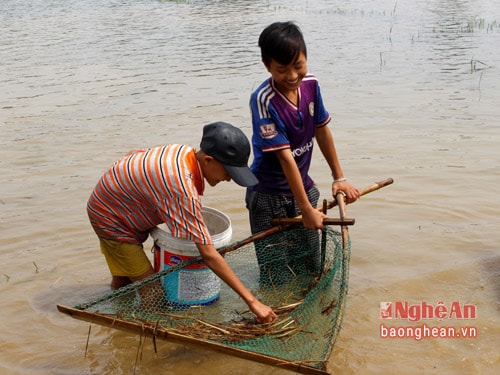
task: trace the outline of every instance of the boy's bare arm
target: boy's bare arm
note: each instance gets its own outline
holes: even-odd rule
[[[267,323],[273,321],[277,317],[271,308],[261,302],[248,290],[222,256],[217,251],[213,245],[197,244],[197,247],[206,265],[242,298],[249,307],[250,309],[257,317],[258,322],[263,323]]]
[[[300,209],[304,226],[309,229],[323,229],[323,218],[327,216],[316,210],[309,201],[302,180],[299,170],[290,149],[276,151],[277,156],[294,197]]]
[[[336,197],[337,192],[341,191],[346,195],[347,203],[351,203],[358,199],[360,195],[360,191],[346,180],[342,170],[335,146],[334,140],[331,132],[327,125],[322,127],[318,128],[317,127],[315,135],[316,141],[331,170],[333,182],[332,185],[332,196]]]

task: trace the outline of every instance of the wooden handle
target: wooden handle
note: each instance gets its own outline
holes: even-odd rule
[[[361,190],[360,195],[361,196],[365,195],[369,193],[377,190],[381,188],[389,185],[393,183],[393,178],[388,178],[388,179],[381,181],[375,183]],[[325,209],[325,202],[322,203],[324,204],[316,209],[324,213],[325,213],[327,209],[330,209],[338,205],[338,202],[335,200],[327,202]],[[272,219],[271,222],[274,225],[283,224],[284,222],[278,220],[285,220],[283,219]],[[292,219],[302,220],[302,215],[299,215]],[[342,225],[342,223],[336,223],[333,225]],[[351,224],[343,224],[346,225],[353,225]]]
[[[338,204],[339,209],[339,213],[340,219],[344,219],[346,212],[345,206],[346,206],[345,200],[345,196],[342,191],[336,194],[336,200]],[[347,226],[343,225],[342,224],[341,229],[343,244],[343,249],[345,249],[348,242],[349,235],[348,234],[348,230]]]
[[[388,178],[388,179],[377,182],[370,186],[366,187],[360,191],[360,196],[363,196],[367,194],[372,192],[389,185],[393,183],[395,181],[391,178]],[[327,206],[328,210],[334,207],[338,204],[336,200],[333,200],[328,202]],[[323,206],[319,207],[317,207],[318,210],[323,211]]]
[[[235,247],[240,247],[245,244],[264,237],[276,232],[284,229],[289,225],[299,223],[302,221],[301,215],[294,218],[271,219],[271,223],[276,226],[267,229],[251,237],[244,243],[238,243]],[[392,178],[388,178],[388,179],[377,182],[361,190],[360,196],[362,196],[386,186],[390,185],[394,182]],[[348,225],[354,225],[354,219],[339,218],[341,219],[327,218],[322,222],[326,225],[330,224],[333,225],[340,225],[345,227]],[[323,212],[339,204],[334,200],[326,203],[326,209],[324,201],[323,205],[317,209]],[[341,212],[345,212],[345,207],[341,207]],[[234,249],[228,248],[227,251],[230,251]],[[327,221],[332,220],[332,223]]]
[[[344,226],[350,225],[354,225],[355,221],[355,219],[351,218],[326,218],[324,219],[323,220],[323,224],[326,225],[340,225]],[[274,225],[288,225],[293,224],[302,223],[302,218],[303,217],[299,216],[298,217],[290,218],[280,218],[272,219],[271,222]]]

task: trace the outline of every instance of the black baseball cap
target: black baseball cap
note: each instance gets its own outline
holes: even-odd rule
[[[244,133],[238,128],[228,123],[222,122],[215,122],[203,126],[203,136],[199,147],[207,154],[211,156],[221,163],[229,175],[238,185],[246,187],[255,185],[259,182],[247,165],[250,153],[250,144]]]

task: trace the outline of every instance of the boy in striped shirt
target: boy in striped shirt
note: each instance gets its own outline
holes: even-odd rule
[[[212,186],[232,179],[238,184],[246,187],[256,184],[257,180],[247,165],[250,152],[250,144],[241,130],[227,123],[215,122],[204,126],[199,151],[185,145],[174,144],[133,151],[113,164],[96,185],[87,205],[89,219],[99,239],[101,250],[105,257],[112,275],[111,287],[115,289],[154,274],[154,270],[143,249],[143,244],[152,228],[165,222],[173,236],[194,242],[208,267],[242,297],[260,322],[268,322],[277,318],[271,308],[261,303],[242,283],[215,248],[203,219],[201,199],[206,181]]]

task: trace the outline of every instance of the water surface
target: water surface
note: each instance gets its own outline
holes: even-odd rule
[[[3,0],[0,4],[0,174],[0,248],[2,313],[0,347],[0,372],[8,374],[191,374],[202,366],[207,374],[285,374],[289,372],[193,347],[161,342],[155,355],[152,344],[147,342],[137,363],[138,336],[93,325],[85,358],[88,324],[57,313],[56,304],[73,305],[108,291],[110,276],[86,216],[85,203],[102,171],[130,149],[172,142],[198,146],[202,124],[218,120],[233,122],[250,135],[251,128],[248,104],[250,93],[268,75],[261,63],[256,39],[263,28],[275,20],[294,20],[301,26],[307,42],[309,70],[319,77],[326,105],[333,117],[332,128],[346,177],[360,188],[391,176],[395,184],[365,197],[347,209],[357,222],[350,230],[353,246],[348,303],[341,335],[328,366],[331,372],[346,374],[434,374],[492,374],[498,371],[500,268],[497,191],[500,182],[499,127],[500,79],[499,70],[500,10],[494,0],[274,1],[34,0]],[[381,339],[379,305],[383,301],[474,304],[479,314],[475,320],[424,321],[430,325],[475,326],[478,338],[442,339]],[[232,219],[235,240],[250,234],[242,189],[228,182],[206,190],[204,204],[226,212]],[[329,199],[331,178],[318,151],[311,172],[324,198]]]

